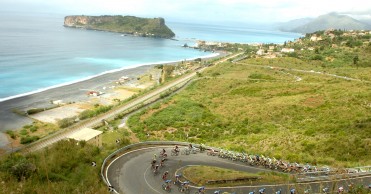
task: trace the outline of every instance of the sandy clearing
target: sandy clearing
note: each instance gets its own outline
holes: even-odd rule
[[[42,122],[53,123],[55,124],[59,120],[70,117],[77,116],[83,111],[84,111],[79,104],[70,104],[68,105],[67,105],[56,108],[49,110],[44,111],[36,114],[30,115],[30,117],[36,120],[38,120]]]

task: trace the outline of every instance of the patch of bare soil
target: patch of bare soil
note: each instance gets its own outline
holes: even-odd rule
[[[171,101],[165,104],[161,104],[161,106],[157,109],[152,109],[148,110],[145,114],[141,115],[140,120],[141,121],[143,121],[150,117],[155,113],[160,111],[166,108],[172,104],[173,104],[173,101]]]
[[[324,100],[322,96],[317,96],[313,97],[310,97],[304,100],[303,104],[306,106],[315,108],[316,107],[317,107],[323,104],[324,102]]]

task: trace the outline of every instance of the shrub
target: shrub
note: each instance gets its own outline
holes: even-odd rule
[[[13,139],[16,139],[17,136],[16,136],[15,132],[11,130],[7,130],[6,133],[7,134]]]
[[[95,112],[92,110],[86,110],[82,112],[81,112],[79,116],[78,116],[80,120],[82,120],[93,117],[94,115],[95,117]]]
[[[30,115],[35,114],[41,112],[45,110],[44,108],[34,108],[26,111],[28,115]]]
[[[311,60],[323,60],[323,56],[318,54],[317,54],[313,56],[312,55]]]
[[[66,118],[58,121],[58,126],[61,128],[65,128],[70,126],[74,124],[75,122],[76,117],[72,117],[70,118]]]
[[[41,139],[37,136],[25,136],[27,137],[22,137],[20,142],[22,143],[20,144],[28,144],[38,140],[39,139]]]
[[[39,129],[38,128],[37,126],[33,126],[29,128],[30,132],[35,132]]]
[[[28,133],[27,129],[23,129],[20,131],[20,135],[24,135],[22,136],[28,135]]]

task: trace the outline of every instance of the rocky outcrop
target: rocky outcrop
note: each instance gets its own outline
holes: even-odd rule
[[[69,27],[89,29],[106,31],[122,33],[128,34],[132,34],[137,36],[150,37],[167,38],[171,38],[176,35],[167,27],[163,18],[155,18],[151,19],[147,18],[142,18],[131,16],[86,16],[82,15],[80,16],[66,16],[64,20],[64,26]]]

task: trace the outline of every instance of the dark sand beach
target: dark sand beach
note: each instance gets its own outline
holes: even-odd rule
[[[152,65],[147,65],[134,68],[106,74],[87,80],[64,86],[25,96],[8,100],[0,103],[0,148],[6,146],[9,142],[4,132],[7,130],[13,130],[21,128],[25,125],[30,124],[34,121],[27,117],[18,115],[12,111],[15,109],[20,110],[27,110],[33,108],[42,108],[46,107],[51,106],[50,100],[61,100],[64,102],[77,102],[89,100],[86,94],[87,90],[97,90],[113,82],[123,76],[126,76],[131,78],[135,78],[145,73],[154,66]]]
[[[113,83],[123,76],[126,76],[130,78],[135,78],[148,72],[155,65],[147,65],[130,69],[126,69],[119,71],[98,76],[91,79],[60,87],[51,89],[37,93],[0,102],[0,149],[6,147],[10,143],[4,132],[8,130],[14,130],[22,128],[25,125],[30,124],[34,121],[27,117],[18,115],[12,111],[15,109],[23,111],[33,108],[44,108],[49,106],[53,106],[49,103],[53,100],[61,100],[66,103],[71,102],[80,102],[89,100],[89,98],[86,94],[88,90],[98,90]],[[202,60],[207,60],[227,55],[223,52],[220,52],[218,56],[210,57]],[[179,62],[167,63],[170,64],[175,64]]]

